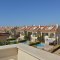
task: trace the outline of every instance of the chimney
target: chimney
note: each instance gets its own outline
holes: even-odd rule
[[[57,29],[58,28],[58,24],[56,24]]]
[[[40,29],[40,24],[39,27]]]
[[[26,27],[27,29],[27,26]]]

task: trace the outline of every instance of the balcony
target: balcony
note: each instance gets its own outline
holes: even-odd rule
[[[10,45],[0,46],[0,60],[60,60],[60,56],[47,52],[33,47],[31,46],[30,46],[20,43],[21,44],[16,44]]]

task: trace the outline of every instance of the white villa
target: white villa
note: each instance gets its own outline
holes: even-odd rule
[[[31,32],[32,32],[31,38],[31,42],[33,39],[33,41],[37,40],[38,33],[40,36],[44,35],[44,39],[46,44],[48,44],[56,40],[57,40],[57,44],[60,44],[60,27],[57,23],[56,25],[52,25],[44,26],[38,25],[40,26],[24,26],[19,28],[18,30],[20,33],[20,38],[23,39],[24,37],[24,31]]]

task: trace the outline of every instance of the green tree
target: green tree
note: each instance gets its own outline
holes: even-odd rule
[[[24,31],[24,40],[28,40],[27,33],[27,31]]]
[[[42,42],[46,42],[44,40],[44,34],[42,34],[41,39]]]
[[[31,41],[31,36],[32,32],[28,32],[28,37],[27,35],[29,41],[30,39]]]
[[[17,28],[19,27],[15,27],[9,31],[10,34],[12,38],[18,38],[20,36],[20,32],[17,32]]]
[[[31,40],[31,34],[33,33],[25,31],[24,32],[25,34],[24,39],[27,40]]]

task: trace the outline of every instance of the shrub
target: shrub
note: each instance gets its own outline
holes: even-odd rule
[[[7,41],[17,40],[15,39],[17,38],[10,38],[12,39],[7,39]]]

